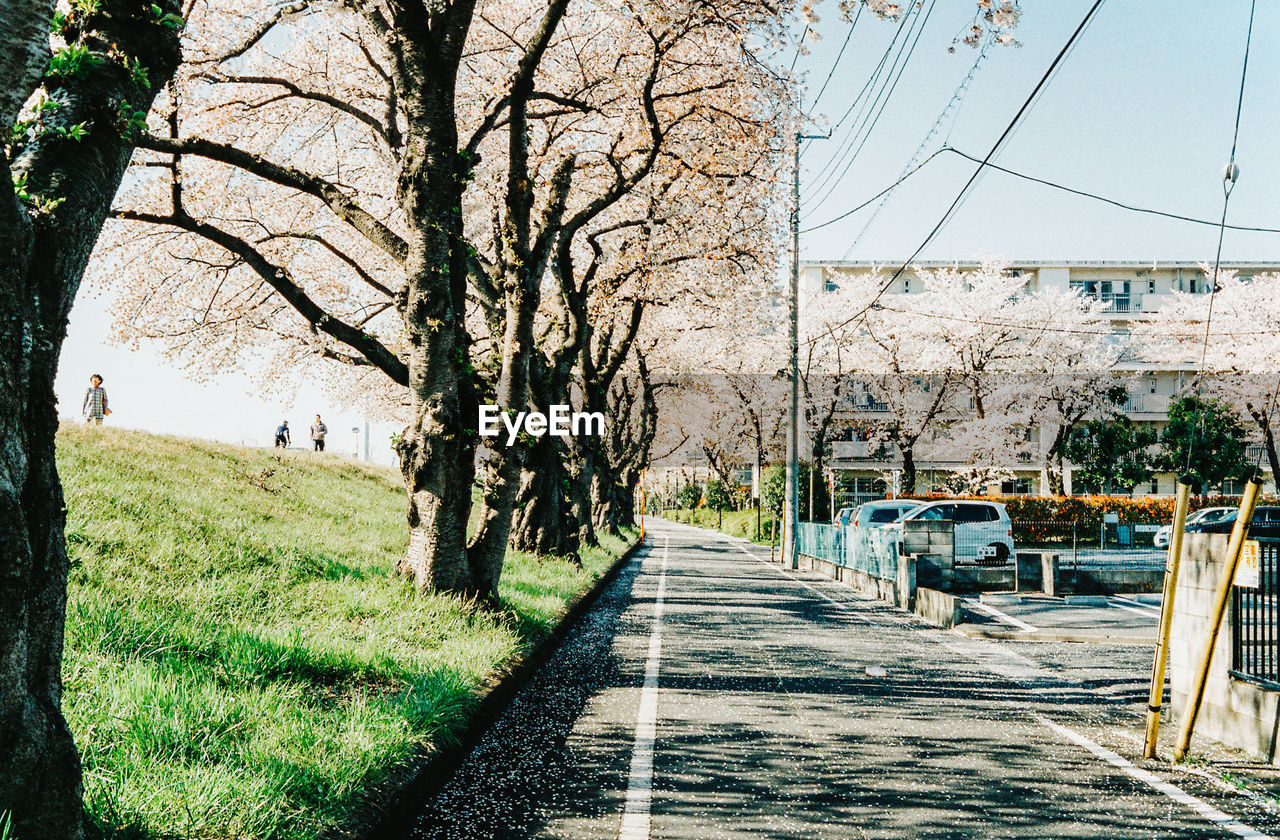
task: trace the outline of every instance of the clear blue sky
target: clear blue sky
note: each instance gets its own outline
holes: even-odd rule
[[[1249,11],[1247,1],[1142,3],[1136,0],[1107,0],[1055,78],[996,160],[996,164],[1138,205],[1216,220],[1222,211],[1221,171],[1229,155]],[[989,171],[922,258],[969,259],[985,253],[1016,259],[1213,260],[1216,229],[1129,213]],[[860,204],[896,179],[974,62],[976,52],[961,44],[953,55],[946,49],[974,16],[972,0],[939,0],[897,87],[861,153],[830,198],[819,207],[803,207],[804,228]],[[989,149],[1093,3],[1080,0],[1047,3],[1024,0],[1019,49],[993,48],[975,78],[950,135],[950,145],[981,158]],[[1280,5],[1258,3],[1237,158],[1242,174],[1232,197],[1229,222],[1280,228],[1280,154],[1274,142],[1280,131]],[[935,160],[897,189],[850,259],[906,259],[937,221],[977,165],[948,155]],[[835,123],[867,79],[893,36],[896,23],[877,20],[864,12],[837,72],[816,110]],[[828,1],[822,11],[823,38],[797,66],[810,76],[807,109],[832,65],[847,30]],[[805,259],[839,259],[871,216],[870,209],[804,238],[801,251]],[[1280,235],[1227,232],[1224,259],[1280,259]],[[833,140],[810,143],[803,157],[805,195],[813,192],[816,174],[839,145],[839,131]]]
[[[996,163],[1134,204],[1215,220],[1221,214],[1221,170],[1228,158],[1249,4],[1243,0],[1216,3],[1109,0]],[[283,416],[300,430],[320,411],[333,431],[333,449],[348,452],[359,416],[335,410],[315,386],[306,386],[292,402],[262,399],[245,376],[231,373],[203,386],[188,381],[150,348],[134,351],[109,344],[105,297],[82,296],[74,310],[57,386],[63,415],[76,418],[89,373],[105,375],[117,425],[264,445]],[[1018,259],[1210,260],[1214,255],[1216,229],[1133,214],[989,172],[923,258],[970,259],[984,253]],[[939,0],[897,88],[858,158],[824,205],[805,209],[805,226],[824,221],[865,200],[895,180],[972,64],[976,53],[961,45],[953,55],[946,50],[974,15],[973,0]],[[1085,0],[1025,1],[1019,49],[994,49],[978,73],[949,137],[952,145],[980,157],[985,154],[1091,4]],[[1233,223],[1280,227],[1280,150],[1280,50],[1280,6],[1259,3],[1237,158],[1242,173],[1230,206]],[[975,165],[941,157],[897,189],[851,259],[904,260],[933,226]],[[837,119],[863,84],[891,39],[895,25],[864,15],[817,112]],[[824,37],[798,65],[811,75],[809,102],[832,65],[846,31],[829,0],[822,7]],[[871,214],[871,209],[804,238],[805,259],[840,259]],[[1280,235],[1227,232],[1225,259],[1280,260]],[[806,192],[840,138],[811,145],[804,158]],[[389,463],[388,425],[373,433],[375,458]]]

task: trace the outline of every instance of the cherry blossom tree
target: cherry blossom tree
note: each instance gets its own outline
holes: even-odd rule
[[[1280,460],[1275,441],[1275,420],[1280,407],[1276,397],[1280,382],[1280,284],[1280,273],[1267,272],[1244,278],[1235,269],[1223,269],[1218,272],[1217,291],[1212,295],[1174,292],[1149,323],[1135,331],[1144,348],[1144,358],[1165,365],[1187,366],[1199,373],[1199,386],[1206,395],[1218,398],[1235,407],[1243,421],[1255,431],[1277,487],[1280,487]],[[1208,274],[1213,270],[1207,264],[1201,268]]]
[[[539,314],[549,276],[583,276],[565,268],[596,237],[631,220],[618,205],[673,159],[694,172],[707,170],[690,138],[752,116],[742,41],[777,24],[778,9],[763,2],[629,4],[608,2],[535,4],[489,3],[479,18],[472,3],[448,3],[422,20],[408,6],[369,4],[287,7],[247,20],[208,7],[192,25],[203,54],[177,87],[168,118],[141,141],[156,155],[139,163],[150,171],[116,217],[148,227],[124,231],[113,269],[126,264],[140,280],[120,311],[135,336],[160,339],[178,356],[199,365],[247,364],[270,349],[299,349],[358,370],[377,370],[407,394],[409,424],[399,446],[410,502],[411,542],[402,569],[424,587],[493,596],[519,490],[523,448],[491,447],[485,455],[480,529],[468,543],[465,533],[476,441],[478,403],[486,399],[513,413],[528,408],[531,369],[539,371]],[[579,329],[556,361],[581,359]],[[433,38],[448,47],[441,55],[424,56],[416,44]]]

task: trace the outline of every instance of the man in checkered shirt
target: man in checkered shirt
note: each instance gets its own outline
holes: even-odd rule
[[[82,414],[88,422],[100,425],[106,415],[110,414],[106,392],[102,386],[103,380],[99,374],[93,374],[90,380],[91,384],[86,392],[82,406]]]

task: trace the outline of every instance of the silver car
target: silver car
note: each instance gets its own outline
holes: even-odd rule
[[[1228,507],[1211,507],[1198,510],[1187,516],[1186,524],[1190,525],[1200,522],[1206,523],[1220,521],[1232,513],[1236,509]],[[1153,538],[1154,547],[1163,549],[1168,548],[1172,533],[1172,523],[1160,527],[1156,532]]]

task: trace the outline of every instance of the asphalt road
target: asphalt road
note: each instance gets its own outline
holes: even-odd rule
[[[976,639],[938,630],[824,579],[771,566],[767,552],[698,528],[651,521],[650,547],[615,580],[542,672],[523,690],[448,786],[423,808],[413,838],[668,838],[682,840],[725,838],[1203,838],[1280,836],[1280,820],[1269,806],[1159,764],[1131,765],[1136,745],[1117,735],[1136,723],[1150,650],[1136,645],[1076,645]]]

